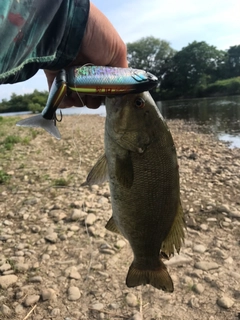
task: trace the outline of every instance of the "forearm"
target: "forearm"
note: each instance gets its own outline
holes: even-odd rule
[[[36,0],[28,1],[22,0],[18,2],[11,0],[1,0],[0,7],[0,24],[1,28],[0,35],[1,48],[0,57],[0,83],[14,83],[26,80],[32,76],[40,69],[58,70],[65,67],[75,59],[79,51],[88,18],[89,10],[89,0],[56,0],[52,1],[46,0]]]

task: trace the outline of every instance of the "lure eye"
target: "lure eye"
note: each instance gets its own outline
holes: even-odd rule
[[[134,103],[137,108],[141,109],[145,107],[145,100],[141,98],[137,98]]]

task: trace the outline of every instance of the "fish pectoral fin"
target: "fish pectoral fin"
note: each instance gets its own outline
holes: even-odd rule
[[[115,174],[118,181],[121,185],[129,189],[130,189],[133,183],[134,175],[134,173],[132,161],[130,152],[127,152],[124,158],[120,158],[119,156],[116,156],[116,166],[115,170],[116,170]]]
[[[108,168],[107,159],[104,153],[98,160],[89,173],[87,177],[85,182],[81,185],[83,186],[88,185],[101,184],[108,180]]]
[[[160,263],[158,268],[156,268],[153,270],[147,270],[149,269],[143,270],[136,267],[133,262],[129,269],[126,280],[126,285],[129,287],[136,287],[136,286],[149,284],[158,289],[160,289],[167,292],[173,292],[174,290],[173,282],[168,272],[166,267],[163,262],[159,260]]]
[[[180,201],[179,199],[179,203],[177,213],[175,217],[171,228],[167,236],[164,240],[162,244],[161,251],[165,253],[168,257],[169,256],[174,254],[174,246],[176,250],[179,253],[181,247],[185,237],[184,232],[185,224],[183,211],[182,206]]]
[[[121,233],[116,224],[112,216],[107,223],[105,227],[106,229],[112,232],[114,232],[120,234],[121,234]]]

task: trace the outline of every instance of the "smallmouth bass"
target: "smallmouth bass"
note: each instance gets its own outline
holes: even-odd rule
[[[184,237],[184,220],[180,197],[179,173],[176,152],[172,136],[162,116],[149,92],[106,98],[105,147],[105,153],[97,162],[90,172],[84,184],[90,185],[103,183],[107,178],[109,181],[113,214],[106,226],[108,230],[122,234],[129,242],[134,255],[134,259],[127,274],[126,283],[128,287],[133,287],[148,284],[168,292],[173,292],[174,288],[172,280],[161,258],[173,255],[175,250],[179,253]]]

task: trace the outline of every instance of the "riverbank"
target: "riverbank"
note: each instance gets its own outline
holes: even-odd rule
[[[105,225],[111,215],[111,205],[108,185],[88,187],[80,187],[90,169],[103,151],[104,118],[96,115],[65,116],[59,126],[63,140],[57,141],[42,130],[15,127],[16,118],[0,123],[0,177],[3,181],[0,185],[0,285],[1,289],[0,318],[22,320],[30,312],[28,319],[36,320],[69,318],[73,320],[84,319],[161,319],[190,320],[194,319],[209,320],[236,320],[240,311],[240,243],[240,149],[229,149],[226,144],[217,140],[214,134],[203,134],[196,124],[178,120],[168,121],[177,148],[181,180],[181,197],[187,223],[186,241],[181,253],[166,262],[175,285],[175,290],[173,294],[164,293],[148,286],[130,289],[125,286],[125,279],[132,257],[129,246],[122,237],[105,230]]]

